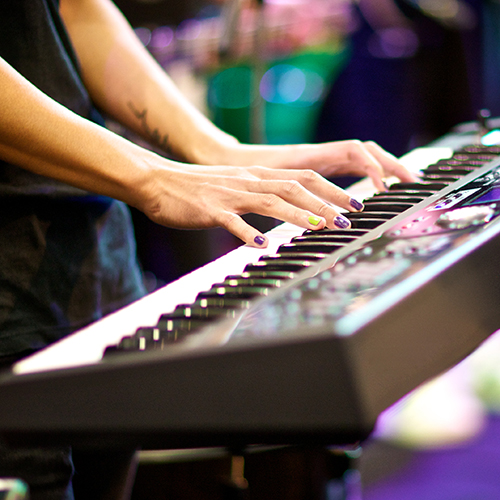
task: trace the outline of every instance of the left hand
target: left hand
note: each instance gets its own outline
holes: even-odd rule
[[[376,189],[382,191],[387,189],[383,179],[394,176],[404,182],[414,182],[418,179],[402,165],[397,158],[386,151],[373,141],[364,142],[356,140],[343,141],[315,144],[286,145],[282,146],[264,145],[248,145],[240,144],[229,146],[228,155],[232,165],[260,165],[273,168],[310,169],[328,178],[348,175],[371,178]]]

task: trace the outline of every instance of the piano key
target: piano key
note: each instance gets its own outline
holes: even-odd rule
[[[106,354],[117,354],[127,352],[141,352],[152,350],[162,350],[167,345],[178,342],[190,333],[177,330],[169,331],[162,330],[154,327],[140,327],[135,334],[136,335],[123,337],[122,339],[115,349],[106,350]]]
[[[373,201],[374,202],[379,202],[390,203],[393,201],[397,203],[407,203],[411,205],[417,204],[422,201],[427,197],[423,196],[419,196],[403,195],[396,193],[385,193],[377,193],[373,196],[370,197],[365,200],[365,203]]]
[[[313,265],[313,262],[305,260],[303,261],[289,261],[291,260],[283,261],[263,261],[259,260],[258,262],[246,265],[244,271],[284,271],[299,272],[312,265]]]
[[[355,228],[374,229],[380,225],[386,222],[390,219],[388,218],[383,219],[381,218],[366,218],[362,219],[353,220],[351,225]]]
[[[358,238],[370,232],[368,229],[358,229],[349,228],[345,229],[323,229],[319,231],[311,230],[307,230],[301,235],[306,237],[310,237],[319,236],[317,237],[326,236],[339,236],[354,237]]]
[[[397,212],[389,211],[386,212],[382,211],[373,211],[371,212],[357,212],[347,213],[343,215],[351,221],[357,220],[378,219],[389,220],[399,214]]]
[[[176,331],[189,332],[194,330],[205,324],[205,320],[202,318],[195,318],[186,316],[184,317],[179,317],[175,315],[171,315],[170,313],[166,313],[161,315],[156,326],[161,332],[174,332]]]
[[[215,295],[211,296],[200,297],[195,300],[192,305],[194,307],[206,308],[237,309],[249,309],[251,306],[251,298],[246,298],[231,296],[221,296]]]
[[[412,207],[415,203],[402,202],[397,200],[385,202],[379,200],[375,201],[364,201],[365,210],[360,213],[373,212],[402,212]]]
[[[439,182],[446,183],[450,184],[460,179],[461,175],[444,174],[440,173],[442,174],[427,174],[422,176],[421,179],[424,182]]]
[[[225,317],[229,318],[234,317],[234,309],[218,307],[202,307],[191,304],[180,304],[169,314],[174,317],[192,318],[205,319],[210,320]]]
[[[482,161],[486,163],[497,158],[497,154],[490,151],[482,150],[478,149],[474,149],[474,147],[467,147],[455,153],[453,157],[458,159],[467,161],[467,159],[472,159],[476,161]]]
[[[345,244],[355,241],[362,235],[367,233],[363,232],[360,236],[334,235],[329,234],[325,231],[318,231],[306,234],[292,238],[291,243],[297,243],[314,242],[316,241],[321,243],[326,242]]]
[[[291,255],[299,253],[301,258],[305,258],[305,253],[308,253],[307,258],[311,257],[315,254],[320,253],[324,255],[331,253],[341,248],[345,247],[346,243],[342,244],[321,240],[317,241],[313,240],[302,242],[293,242],[286,244],[280,246],[278,255]]]
[[[178,328],[173,330],[164,330],[154,327],[155,328],[140,327],[134,336],[136,337],[139,351],[158,350],[163,350],[169,345],[179,342],[195,331],[195,329],[189,330],[183,330]],[[118,346],[118,351],[126,352],[132,349],[131,344],[126,344],[120,343]],[[205,323],[200,323],[200,326],[204,326]]]
[[[448,186],[446,183],[438,182],[403,182],[401,183],[392,184],[389,188],[390,191],[394,190],[401,191],[401,190],[408,191],[412,191],[419,192],[417,191],[430,192],[436,192],[441,190]]]
[[[312,262],[320,260],[327,256],[327,252],[314,251],[310,251],[305,248],[303,252],[294,248],[293,251],[285,252],[263,256],[258,260],[261,262],[297,262],[312,261]]]
[[[259,286],[273,288],[278,288],[283,285],[284,279],[268,278],[246,277],[239,275],[240,276],[228,277],[219,285],[222,286]]]
[[[458,168],[451,165],[440,165],[438,164],[434,166],[430,166],[426,169],[426,173],[432,174],[433,173],[449,173],[453,175],[460,176],[464,176],[475,170],[478,167],[465,165]]]
[[[247,287],[241,286],[237,287],[225,286],[216,286],[209,290],[198,293],[197,300],[218,297],[231,298],[248,299],[258,296],[269,295],[269,287]]]
[[[297,274],[292,271],[280,270],[276,270],[272,271],[263,269],[264,270],[259,270],[245,271],[238,275],[229,275],[225,278],[228,279],[242,278],[249,279],[266,279],[266,278],[282,280],[290,280],[295,278]]]
[[[390,187],[390,191],[380,193],[380,196],[397,196],[395,197],[404,196],[409,196],[411,197],[416,196],[420,196],[424,197],[424,199],[429,197],[433,195],[436,191],[431,190],[427,190],[419,189],[421,190],[413,189],[396,189],[397,185],[393,185]],[[376,194],[372,197],[378,198],[378,194]]]
[[[452,157],[454,158],[439,161],[436,165],[440,166],[443,165],[448,165],[461,168],[465,167],[469,167],[477,169],[484,165],[484,160],[478,159],[472,159],[468,157],[466,158],[459,159],[456,157]]]
[[[183,310],[186,316],[185,319],[192,318],[200,323],[207,324],[215,320],[231,318],[235,318],[240,311],[250,308],[250,300],[263,295],[257,295],[247,296],[244,294],[240,295],[236,294],[229,294],[224,297],[219,297],[216,302],[213,298],[203,299],[207,301],[207,307],[201,307],[198,305],[191,304],[189,308],[185,307],[175,311],[175,316],[181,317]],[[194,324],[192,330],[198,328],[198,324]]]
[[[488,155],[493,157],[490,159],[495,159],[500,153],[500,146],[492,145],[494,146],[486,146],[478,144],[473,144],[471,145],[467,145],[462,148],[458,150],[456,154],[464,154],[466,153],[471,154],[475,154]]]

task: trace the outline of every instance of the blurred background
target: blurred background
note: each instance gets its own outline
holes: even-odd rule
[[[458,124],[475,119],[479,109],[488,108],[494,117],[500,115],[500,53],[500,2],[496,0],[183,0],[116,0],[143,43],[193,103],[222,128],[245,142],[287,143],[314,142],[348,139],[373,140],[395,155],[400,156],[441,136]],[[171,281],[241,244],[221,230],[191,232],[158,228],[138,213],[134,213],[140,257],[148,274],[151,289]],[[249,219],[263,231],[276,223],[250,214]],[[334,181],[344,188],[353,182],[353,178],[338,178]]]

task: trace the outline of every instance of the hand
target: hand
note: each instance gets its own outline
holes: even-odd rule
[[[319,144],[309,144],[278,146],[256,145],[238,145],[231,148],[231,157],[234,164],[257,164],[274,168],[302,169],[307,168],[329,178],[337,176],[350,175],[371,178],[376,189],[381,191],[386,190],[384,180],[392,175],[404,182],[417,182],[417,177],[406,169],[395,157],[373,142],[363,142],[355,140],[350,140]]]
[[[223,227],[249,245],[267,247],[267,240],[263,234],[243,220],[240,215],[247,213],[255,213],[280,219],[307,229],[338,228],[350,227],[348,219],[342,216],[333,205],[352,211],[360,210],[363,206],[341,189],[311,170],[272,169],[263,167],[219,167],[169,163],[166,167],[159,159],[151,176],[153,188],[148,189],[148,201],[137,208],[144,211],[149,218],[162,225],[181,228],[200,228]]]

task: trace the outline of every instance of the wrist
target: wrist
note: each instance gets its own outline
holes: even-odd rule
[[[308,155],[309,145],[293,145],[281,146],[261,144],[243,144],[235,141],[235,143],[227,143],[220,154],[221,160],[213,164],[236,166],[260,166],[270,168],[301,168],[303,164],[303,158]]]
[[[192,140],[190,148],[186,156],[186,160],[190,163],[202,165],[233,165],[240,153],[239,152],[242,147],[237,138],[220,130],[216,130],[215,133],[211,131],[197,140]]]

